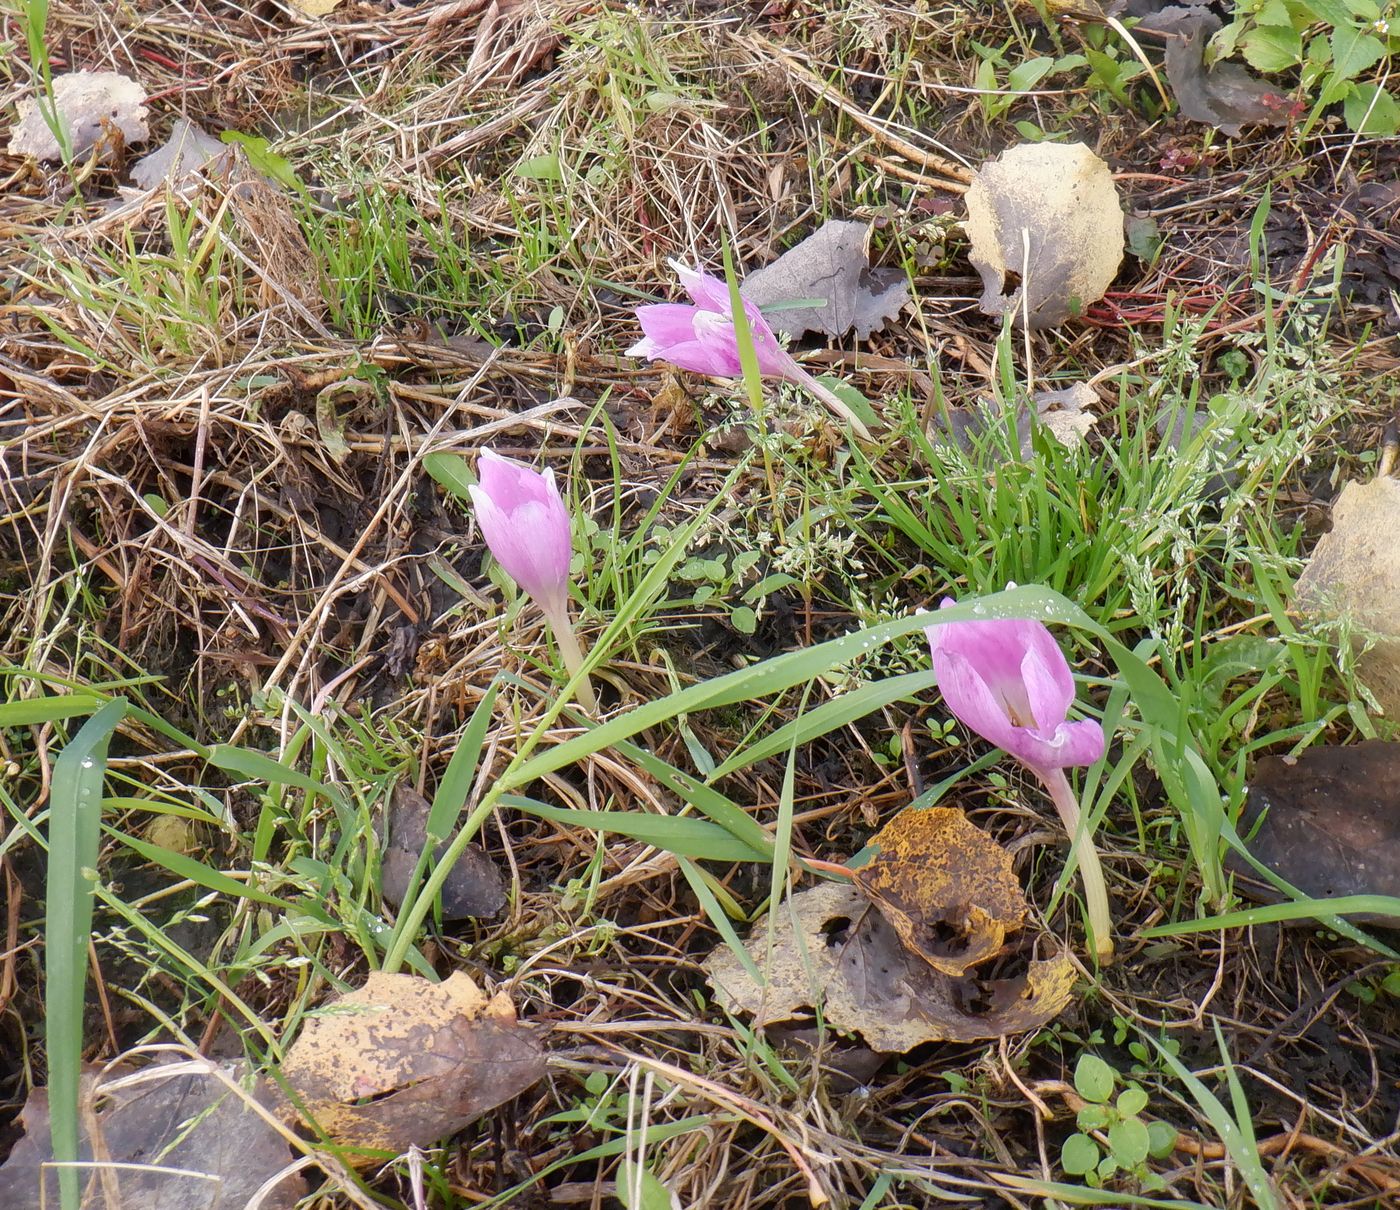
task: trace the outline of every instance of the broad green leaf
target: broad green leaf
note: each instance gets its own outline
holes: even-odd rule
[[[1344,113],[1349,129],[1358,134],[1385,137],[1395,136],[1400,130],[1400,103],[1393,94],[1370,83],[1357,83],[1344,102]]]
[[[1085,1100],[1097,1103],[1106,1103],[1111,1098],[1117,1078],[1117,1072],[1105,1061],[1090,1053],[1083,1053],[1078,1060],[1074,1074],[1074,1084],[1077,1091]]]
[[[1333,72],[1342,79],[1353,79],[1363,71],[1377,63],[1386,53],[1386,46],[1380,39],[1368,33],[1365,29],[1348,26],[1334,30],[1330,38],[1333,60]]]
[[[1251,66],[1262,72],[1280,72],[1301,62],[1302,42],[1300,34],[1290,26],[1260,25],[1250,31],[1240,39],[1244,57]]]
[[[476,485],[476,480],[464,458],[457,454],[446,452],[427,453],[422,460],[423,468],[433,480],[445,489],[465,501],[470,501],[469,487]]]
[[[1061,1154],[1061,1166],[1068,1175],[1083,1175],[1096,1168],[1100,1157],[1100,1151],[1096,1142],[1087,1135],[1076,1133],[1069,1136],[1063,1144]]]
[[[1150,1138],[1147,1126],[1136,1115],[1121,1119],[1110,1126],[1108,1132],[1109,1145],[1113,1157],[1122,1168],[1132,1168],[1145,1161],[1149,1153]]]

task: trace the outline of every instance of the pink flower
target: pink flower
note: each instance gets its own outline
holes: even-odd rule
[[[572,548],[570,520],[550,469],[542,473],[484,449],[478,463],[479,484],[468,487],[483,536],[497,562],[553,618],[567,615],[567,587]]]
[[[1067,721],[1067,712],[1075,697],[1074,683],[1068,663],[1045,624],[1029,619],[991,619],[983,621],[947,622],[926,628],[938,685],[950,712],[964,724],[1038,772],[1095,763],[1103,753],[1105,744],[1102,728],[1096,720]],[[943,608],[954,603],[945,598]]]
[[[645,336],[626,351],[627,355],[665,361],[681,369],[709,376],[735,378],[743,374],[728,285],[724,280],[674,261],[670,262],[695,304],[654,304],[637,307],[637,317]],[[761,376],[797,383],[828,405],[863,437],[870,437],[867,429],[846,403],[801,367],[779,342],[773,330],[757,306],[745,300],[744,307]]]
[[[1097,720],[1068,721],[1068,711],[1075,698],[1074,681],[1067,661],[1045,624],[1035,620],[1013,618],[948,622],[926,627],[937,683],[949,710],[964,724],[1024,763],[1044,784],[1077,851],[1089,932],[1097,955],[1106,960],[1113,952],[1110,906],[1099,855],[1064,770],[1098,761],[1105,749],[1105,736]],[[953,605],[952,599],[943,600],[943,609]]]

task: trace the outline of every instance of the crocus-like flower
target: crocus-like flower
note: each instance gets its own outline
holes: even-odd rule
[[[963,723],[1037,772],[1095,763],[1104,751],[1104,738],[1100,723],[1090,720],[1067,722],[1067,712],[1075,697],[1074,683],[1067,661],[1045,624],[1031,619],[990,619],[982,621],[953,622],[927,627],[938,686],[950,711]]]
[[[567,583],[572,550],[570,519],[554,480],[553,469],[541,473],[485,449],[478,463],[479,484],[468,487],[482,533],[495,559],[514,580],[548,612],[559,610],[567,599]]]
[[[478,463],[478,484],[468,488],[483,536],[497,563],[542,607],[570,673],[578,676],[583,661],[568,609],[568,581],[572,547],[570,519],[555,482],[552,468],[542,473],[484,449]],[[591,710],[595,701],[585,673],[578,681],[579,699]]]
[[[724,280],[672,260],[681,283],[695,304],[649,304],[637,308],[637,317],[645,337],[626,351],[628,355],[665,361],[684,370],[716,377],[739,377],[743,374],[728,285]],[[761,375],[797,383],[825,403],[861,435],[868,438],[870,432],[844,401],[808,373],[782,346],[758,306],[746,301],[743,305]]]
[[[1103,754],[1106,741],[1100,724],[1092,720],[1068,721],[1067,714],[1075,696],[1073,677],[1063,654],[1044,623],[1030,619],[1009,618],[940,623],[926,628],[938,686],[950,711],[965,725],[1020,760],[1043,781],[1072,840],[1080,828],[1080,809],[1063,769],[1095,763]],[[1081,840],[1080,865],[1090,929],[1101,958],[1112,953],[1111,928],[1106,890],[1098,853],[1087,833]]]

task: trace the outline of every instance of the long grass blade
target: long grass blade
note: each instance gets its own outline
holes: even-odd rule
[[[54,1160],[63,1165],[79,1161],[79,1097],[88,947],[92,922],[101,825],[101,807],[109,738],[127,712],[126,700],[114,699],[91,716],[64,749],[54,764],[48,836],[45,944],[45,1035],[48,1064],[48,1090]],[[80,1172],[75,1167],[58,1167],[62,1210],[79,1210]]]

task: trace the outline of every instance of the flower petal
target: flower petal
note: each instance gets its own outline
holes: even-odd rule
[[[1031,714],[1036,725],[1045,728],[1052,727],[1064,720],[1075,695],[1073,677],[1067,661],[1058,645],[1045,627],[1037,622],[1040,631],[1026,636],[1029,640],[1019,671]]]
[[[692,342],[696,339],[695,321],[699,308],[685,304],[667,304],[643,305],[636,309],[636,315],[645,337],[663,348],[675,344]]]
[[[685,265],[673,259],[672,264],[683,287],[699,307],[728,316],[732,314],[729,290],[726,280]]]

